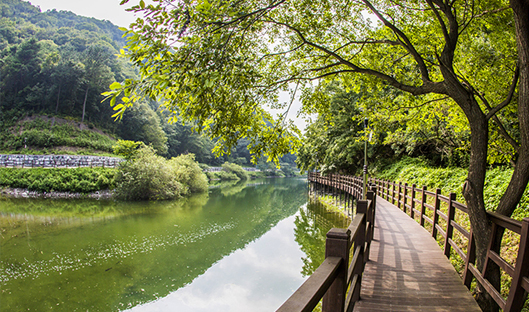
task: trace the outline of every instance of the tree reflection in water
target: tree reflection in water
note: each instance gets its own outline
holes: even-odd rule
[[[304,208],[300,209],[299,213],[296,217],[295,224],[295,240],[300,245],[301,249],[307,256],[302,259],[303,263],[302,272],[303,276],[310,276],[321,264],[325,258],[325,245],[326,235],[329,230],[334,227],[339,228],[345,228],[350,224],[350,219],[339,213],[327,211],[322,204],[314,200],[310,200]]]

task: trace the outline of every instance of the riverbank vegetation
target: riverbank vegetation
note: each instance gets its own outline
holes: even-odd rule
[[[157,156],[152,148],[146,147],[140,149],[134,157],[129,161],[122,163],[116,175],[116,185],[115,194],[117,198],[128,200],[161,200],[178,198],[193,193],[206,192],[208,185],[206,176],[194,158],[193,154],[183,155],[167,160],[161,156]]]
[[[192,154],[182,155],[168,160],[155,154],[154,150],[149,147],[143,147],[129,160],[121,163],[118,168],[0,168],[0,186],[9,188],[26,189],[30,191],[43,193],[60,192],[82,193],[86,194],[104,190],[111,190],[114,198],[126,200],[162,200],[179,198],[194,193],[206,192],[208,185],[208,180]]]
[[[88,193],[104,190],[111,189],[115,187],[114,177],[117,169],[109,168],[56,168],[52,169],[36,168],[0,168],[0,186],[4,187],[25,189],[42,193],[47,192],[65,192]]]
[[[384,180],[405,182],[409,184],[415,184],[419,186],[426,186],[430,189],[441,188],[444,195],[452,192],[456,193],[458,201],[465,203],[465,199],[461,194],[461,190],[465,182],[468,173],[467,169],[456,167],[439,167],[428,165],[428,161],[423,158],[409,158],[405,157],[399,161],[389,164],[384,165],[380,164],[374,167],[372,171],[373,176]],[[513,173],[513,169],[506,167],[491,167],[487,172],[484,193],[486,209],[494,212],[498,204],[508,185]],[[528,187],[511,217],[520,220],[529,215],[529,187]]]

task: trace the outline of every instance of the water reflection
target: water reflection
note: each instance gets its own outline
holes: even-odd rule
[[[306,181],[293,179],[252,181],[251,185],[234,185],[210,190],[210,194],[191,198],[180,201],[131,203],[104,201],[72,201],[0,200],[1,251],[0,260],[0,274],[2,311],[41,311],[45,310],[66,311],[110,311],[126,309],[165,297],[187,285],[209,269],[225,271],[225,265],[216,262],[231,254],[236,255],[243,250],[251,251],[264,261],[264,256],[248,245],[268,232],[281,221],[295,214],[306,201]],[[274,249],[271,255],[280,255],[284,249],[292,249],[294,245],[283,246],[263,240],[263,245],[270,244]],[[270,259],[274,266],[291,271],[278,260]],[[258,250],[268,250],[261,246]],[[290,288],[284,292],[290,294]]]
[[[316,201],[310,200],[305,209],[301,209],[295,219],[295,241],[299,244],[300,248],[306,255],[302,259],[303,264],[302,271],[303,276],[310,276],[321,264],[325,258],[325,245],[326,235],[329,230],[334,227],[339,228],[345,228],[349,225],[350,219],[346,218],[342,215],[335,212],[328,212],[323,205]]]
[[[157,301],[131,309],[135,312],[148,311],[189,311],[193,312],[210,311],[223,312],[242,311],[274,311],[300,286],[304,279],[299,270],[302,264],[301,259],[303,253],[294,240],[293,231],[293,216],[279,222],[276,226],[260,238],[248,245],[243,249],[238,250],[218,262],[190,284]]]
[[[0,257],[1,311],[111,311],[131,309],[137,311],[272,311],[281,305],[323,260],[325,235],[331,227],[346,227],[347,220],[327,212],[319,205],[307,202],[306,181],[301,179],[268,179],[242,183],[225,184],[210,189],[209,193],[178,201],[131,203],[89,200],[0,200],[1,253]]]

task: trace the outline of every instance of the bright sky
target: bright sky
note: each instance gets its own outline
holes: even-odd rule
[[[70,11],[79,15],[88,17],[92,17],[103,20],[108,20],[121,27],[127,27],[136,19],[133,13],[125,11],[125,9],[139,3],[139,0],[131,0],[125,5],[120,5],[121,0],[29,0],[30,3],[41,8],[42,12],[53,9],[66,11]]]

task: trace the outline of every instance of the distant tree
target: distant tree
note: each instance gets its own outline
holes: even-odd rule
[[[118,133],[124,140],[141,141],[148,145],[151,145],[159,155],[165,155],[167,152],[167,145],[166,147],[167,138],[161,127],[159,117],[147,104],[143,103],[128,112],[121,121]]]
[[[84,65],[84,82],[85,88],[82,112],[81,122],[84,122],[86,107],[89,91],[92,88],[96,90],[106,83],[108,85],[112,81],[111,72],[109,66],[107,65],[112,58],[113,57],[109,51],[100,46],[90,46],[85,52],[82,61]]]
[[[40,80],[40,71],[43,58],[40,49],[40,45],[36,39],[32,38],[17,45],[11,46],[8,50],[3,62],[0,65],[0,83],[2,96],[5,102],[2,104],[9,108],[20,107],[25,104],[32,109],[40,106],[44,91],[39,84]]]

